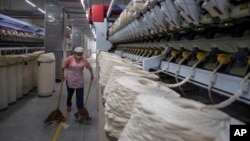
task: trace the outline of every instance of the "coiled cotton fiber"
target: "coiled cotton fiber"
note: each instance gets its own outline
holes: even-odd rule
[[[132,113],[130,118],[119,139],[119,141],[229,141],[229,116],[217,110],[209,110],[203,111],[199,110],[205,105],[195,101],[182,98],[169,98],[167,99],[160,96],[148,95],[140,95],[136,99]]]
[[[121,77],[114,79],[113,86],[107,98],[107,100],[105,104],[105,116],[106,118],[105,129],[109,134],[110,135],[114,137],[119,138],[120,134],[125,126],[127,122],[130,117],[134,102],[136,98],[139,94],[160,95],[163,97],[179,97],[179,94],[178,94],[172,90],[167,88],[163,88],[158,82],[154,81],[144,78],[136,76],[121,76]]]

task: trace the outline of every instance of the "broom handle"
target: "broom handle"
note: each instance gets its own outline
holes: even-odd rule
[[[59,96],[57,108],[59,108],[61,99],[62,91],[64,80],[62,80],[60,88]]]
[[[88,90],[87,95],[85,100],[84,107],[86,107],[89,95],[90,91],[90,90],[92,83],[93,80],[91,80]]]

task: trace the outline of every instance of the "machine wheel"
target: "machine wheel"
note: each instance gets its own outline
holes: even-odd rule
[[[233,28],[231,35],[233,37],[240,37],[244,34],[245,30],[244,27],[236,26],[237,27]]]

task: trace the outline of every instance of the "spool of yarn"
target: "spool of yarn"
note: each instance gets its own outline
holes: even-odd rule
[[[125,75],[132,76],[138,76],[147,78],[157,80],[159,79],[159,76],[155,75],[156,74],[149,73],[145,71],[129,67],[123,66],[114,66],[111,71],[110,76],[103,93],[103,97],[105,101],[113,87],[113,84],[116,78],[119,78],[117,77]]]
[[[130,118],[119,139],[119,141],[151,141],[155,140],[160,141],[221,141],[229,141],[229,116],[217,110],[210,110],[204,111],[200,110],[204,105],[198,102],[192,100],[181,98],[170,98],[166,99],[159,96],[149,95],[140,95],[136,99],[132,113]]]
[[[168,88],[163,89],[161,85],[157,82],[144,78],[136,76],[122,76],[120,77],[115,79],[113,85],[111,88],[109,95],[105,104],[105,121],[106,119],[105,127],[105,131],[111,136],[116,137],[114,138],[119,138],[120,134],[125,126],[127,122],[130,117],[131,113],[136,97],[140,94],[160,95],[167,98],[170,97],[179,97],[179,94]]]

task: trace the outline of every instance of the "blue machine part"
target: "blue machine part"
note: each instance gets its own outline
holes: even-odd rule
[[[23,21],[18,20],[2,14],[0,14],[0,27],[4,29],[11,29],[25,32],[34,34],[43,35],[45,34],[44,30],[45,29],[34,25],[32,25]]]

